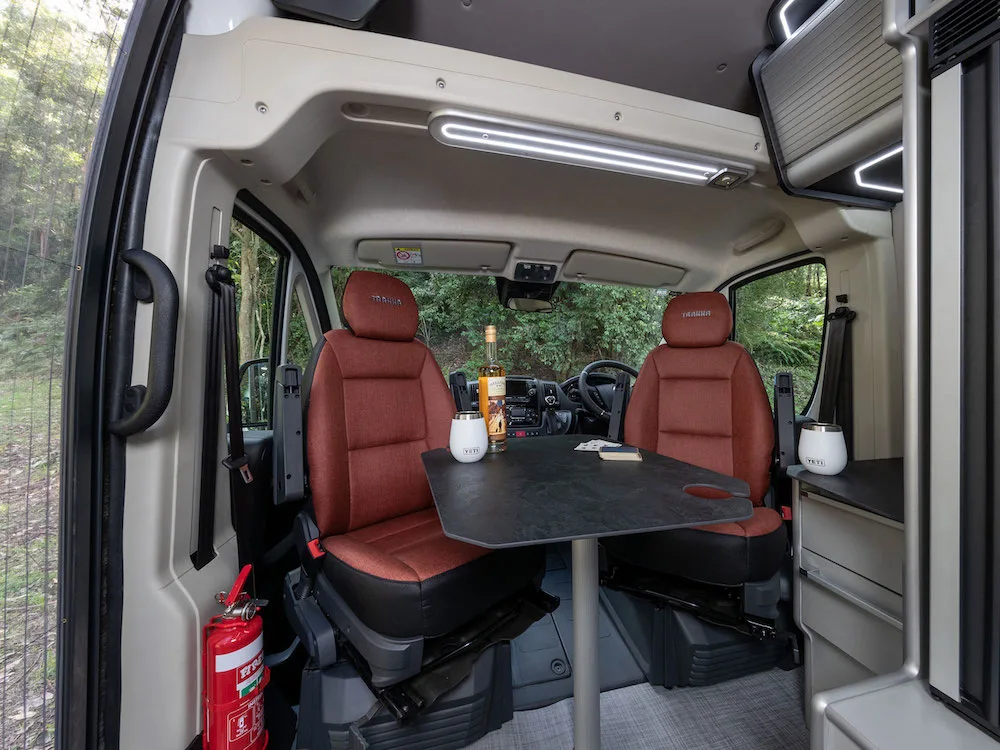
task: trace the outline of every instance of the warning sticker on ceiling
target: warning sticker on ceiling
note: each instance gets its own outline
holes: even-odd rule
[[[422,252],[420,247],[394,247],[395,261],[397,265],[423,265]]]

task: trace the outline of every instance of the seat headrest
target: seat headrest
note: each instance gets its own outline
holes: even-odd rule
[[[674,298],[669,302],[664,313],[662,323],[662,332],[664,339],[669,346],[679,348],[704,348],[721,346],[728,338],[731,332],[733,323],[732,313],[728,301],[724,295],[716,292],[698,292],[683,294]]]
[[[343,296],[342,307],[344,321],[356,337],[396,341],[411,341],[415,336],[418,326],[418,308],[411,290],[403,281],[385,274],[368,271],[354,271],[348,279]]]

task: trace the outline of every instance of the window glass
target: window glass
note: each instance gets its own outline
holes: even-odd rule
[[[827,303],[827,279],[825,265],[819,261],[782,270],[752,280],[737,287],[734,291],[735,322],[734,339],[745,346],[756,362],[773,408],[773,386],[775,373],[783,371],[792,372],[797,413],[804,413],[809,406],[819,373]]]
[[[411,287],[420,310],[418,337],[432,350],[444,374],[457,370],[474,373],[483,360],[483,328],[488,324],[497,324],[500,359],[510,375],[530,375],[560,382],[579,373],[586,364],[601,359],[618,360],[638,369],[651,349],[660,343],[662,314],[669,294],[664,290],[621,286],[563,282],[553,296],[554,310],[548,314],[517,312],[500,306],[494,277],[424,272],[390,272]],[[332,272],[336,298],[340,304],[345,283],[353,268],[334,268]]]
[[[251,229],[234,218],[231,226],[229,266],[236,286],[240,359],[244,362],[269,356],[271,349],[272,318],[274,306],[276,275],[278,271],[280,257],[276,250]]]
[[[234,218],[231,225],[229,267],[232,272],[236,289],[238,336],[241,365],[242,419],[245,427],[254,428],[266,427],[270,419],[270,397],[272,380],[269,363],[272,345],[271,339],[277,277],[281,258],[277,251],[249,227]]]
[[[291,296],[287,336],[287,347],[286,356],[287,364],[292,364],[297,366],[304,372],[310,360],[314,343],[308,325],[304,307],[301,300],[302,290],[297,284]]]
[[[0,593],[3,611],[0,632],[0,744],[3,748],[51,748],[55,746],[58,599],[59,585],[61,414],[68,290],[75,273],[74,240],[84,183],[109,82],[132,5],[131,1],[6,0],[0,4],[0,313]]]

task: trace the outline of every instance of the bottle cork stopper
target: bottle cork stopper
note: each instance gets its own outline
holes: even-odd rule
[[[488,325],[485,329],[485,336],[487,341],[496,341],[497,330],[495,325]]]

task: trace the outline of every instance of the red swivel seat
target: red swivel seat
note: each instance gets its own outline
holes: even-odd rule
[[[614,558],[641,568],[711,584],[732,586],[768,580],[778,572],[786,552],[786,529],[778,512],[762,505],[769,488],[774,442],[773,416],[758,369],[744,346],[729,340],[733,322],[728,300],[717,292],[678,295],[667,305],[662,324],[663,343],[649,354],[637,378],[627,410],[625,425],[625,441],[638,447],[745,480],[749,485],[755,514],[745,521],[608,539],[602,542]]]
[[[415,339],[419,313],[411,290],[399,279],[375,272],[356,271],[349,277],[343,297],[343,318],[349,330],[331,330],[317,347],[305,378],[307,457],[316,524],[324,551],[322,573],[363,624],[384,636],[429,638],[449,633],[507,597],[539,581],[544,568],[544,551],[537,547],[494,552],[445,537],[422,466],[421,452],[447,446],[454,403],[441,371],[428,347]]]

